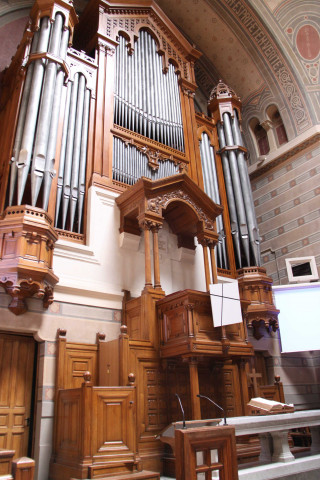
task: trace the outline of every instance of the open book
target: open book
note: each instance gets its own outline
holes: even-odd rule
[[[257,397],[253,398],[249,401],[248,406],[258,410],[260,410],[264,413],[280,413],[293,412],[294,410],[294,405],[292,404],[286,404],[272,400],[264,399],[266,398]]]

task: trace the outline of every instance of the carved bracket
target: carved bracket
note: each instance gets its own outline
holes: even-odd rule
[[[1,253],[0,274],[0,284],[12,298],[8,308],[17,315],[24,313],[27,309],[26,299],[34,296],[41,299],[45,309],[53,302],[53,289],[58,280],[52,269],[52,262],[54,245],[58,237],[51,225],[52,221],[44,210],[33,207],[25,206],[7,208],[3,218],[0,222],[0,249]]]

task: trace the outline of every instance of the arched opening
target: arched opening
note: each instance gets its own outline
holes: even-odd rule
[[[259,156],[266,155],[270,152],[270,147],[267,132],[261,124],[257,118],[253,118],[250,122],[250,128],[257,150],[257,152]]]
[[[270,105],[267,110],[267,114],[272,124],[272,126],[275,132],[275,135],[278,146],[280,146],[288,142],[288,140],[284,124],[282,118],[278,109],[275,105]]]

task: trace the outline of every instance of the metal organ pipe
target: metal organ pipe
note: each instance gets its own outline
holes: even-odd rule
[[[52,110],[48,146],[46,156],[46,160],[44,178],[43,208],[47,211],[52,181],[55,174],[54,165],[55,167],[55,157],[58,127],[59,117],[60,111],[62,90],[64,79],[64,70],[60,64],[57,68],[57,73],[54,96]],[[69,36],[69,30],[64,26],[61,40],[60,53],[60,58],[65,61],[68,46]]]
[[[222,152],[221,155],[222,162],[227,195],[231,226],[231,231],[236,254],[238,262],[240,268],[242,267],[241,252],[238,221],[237,214],[236,202],[233,187],[231,174],[229,166],[228,156],[226,152]],[[227,145],[226,144],[223,127],[220,122],[217,126],[220,147],[223,148]]]
[[[80,232],[82,223],[85,188],[87,151],[90,101],[90,91],[86,86],[86,79],[82,73],[75,73],[73,81],[68,81],[67,91],[67,95],[62,138],[58,179],[57,191],[55,227]]]
[[[244,153],[238,149],[237,154],[237,158],[238,166],[242,189],[248,224],[249,237],[256,265],[260,266],[260,240],[258,227],[256,219],[252,194],[249,176]],[[235,145],[243,146],[242,138],[239,126],[236,109],[234,112],[234,117],[232,121],[232,129]]]
[[[219,204],[221,203],[216,169],[214,151],[208,136],[205,132],[202,136],[200,143],[200,152],[203,171],[204,187],[205,191],[208,195],[215,203]],[[218,264],[220,268],[228,268],[228,262],[226,248],[224,228],[222,215],[219,215],[216,220],[217,222],[217,228],[219,236],[219,242],[215,248]]]
[[[114,121],[119,125],[184,152],[182,120],[179,88],[174,66],[170,64],[166,75],[162,70],[162,60],[157,51],[156,42],[148,32],[142,30],[136,43],[134,52],[130,56],[126,44],[126,39],[120,35],[116,55],[115,90],[115,98]]]
[[[125,183],[132,186],[137,180],[143,176],[155,180],[169,176],[174,175],[178,173],[178,166],[171,161],[170,160],[160,161],[158,170],[153,170],[148,164],[148,159],[146,155],[140,151],[134,146],[127,144],[117,137],[113,137],[113,179],[122,183]]]
[[[49,135],[49,128],[52,111],[53,102],[57,68],[56,62],[48,60],[45,70],[45,74],[43,83],[40,107],[39,111],[33,156],[31,171],[31,183],[32,205],[36,205],[43,178],[45,168],[47,148]],[[60,55],[59,54],[64,18],[59,12],[56,16],[52,29],[48,52],[56,56]]]
[[[43,79],[45,68],[45,59],[39,59],[34,62],[33,74],[27,109],[25,118],[24,127],[20,149],[17,162],[18,172],[18,204],[21,204],[28,175],[31,160],[33,143],[37,120]],[[46,52],[48,47],[51,26],[49,17],[45,17],[41,19],[41,23],[38,43],[36,52]]]
[[[23,131],[28,104],[30,92],[31,87],[34,67],[34,61],[29,66],[26,76],[20,107],[19,115],[16,132],[11,163],[10,176],[9,199],[9,206],[11,206],[13,202],[13,196],[14,194],[17,176],[17,163],[20,150],[21,143]],[[34,35],[32,42],[30,54],[36,53],[39,39],[39,30]]]
[[[63,129],[60,156],[59,169],[57,183],[56,209],[55,214],[55,228],[58,224],[58,219],[60,211],[60,205],[62,196],[63,182],[64,172],[66,153],[68,134],[68,128],[70,105],[71,99],[71,95],[72,83],[68,81],[66,99],[66,104],[65,108]]]
[[[71,186],[70,211],[70,228],[73,232],[73,227],[74,223],[76,208],[78,203],[79,187],[79,175],[80,163],[81,141],[82,128],[83,116],[84,105],[85,85],[85,79],[83,75],[80,75],[78,88],[77,103],[76,116],[72,162]]]
[[[229,150],[228,155],[233,187],[234,194],[236,201],[236,205],[240,229],[240,233],[246,259],[247,265],[250,265],[250,253],[248,233],[248,227],[243,195],[242,193],[241,182],[237,162],[236,154],[233,150]],[[223,113],[223,125],[227,146],[234,146],[234,142],[232,132],[230,118],[228,113]]]
[[[63,196],[62,201],[62,229],[65,229],[71,191],[71,174],[72,166],[73,146],[74,134],[76,111],[77,99],[79,76],[78,72],[75,76],[72,87],[68,125],[68,130],[67,135],[68,139],[67,144],[64,170],[63,177],[63,185],[62,192]]]

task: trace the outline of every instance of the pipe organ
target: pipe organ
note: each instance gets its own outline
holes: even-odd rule
[[[149,0],[138,6],[134,3],[120,9],[113,1],[89,1],[78,23],[72,5],[64,0],[59,2],[39,0],[31,13],[31,20],[12,64],[4,78],[4,85],[16,85],[14,94],[1,113],[3,149],[1,165],[2,185],[0,192],[1,209],[25,204],[48,212],[59,235],[81,242],[85,241],[86,211],[86,194],[91,184],[121,192],[133,185],[142,177],[156,180],[185,172],[200,186],[215,203],[223,205],[225,211],[215,220],[219,239],[214,249],[219,274],[235,277],[237,268],[259,265],[259,238],[240,127],[240,102],[235,93],[221,82],[213,91],[209,103],[210,118],[195,114],[194,99],[196,88],[194,65],[200,55],[168,21],[156,4]],[[178,245],[193,249],[193,241],[180,241]],[[20,67],[24,75],[16,75]]]

